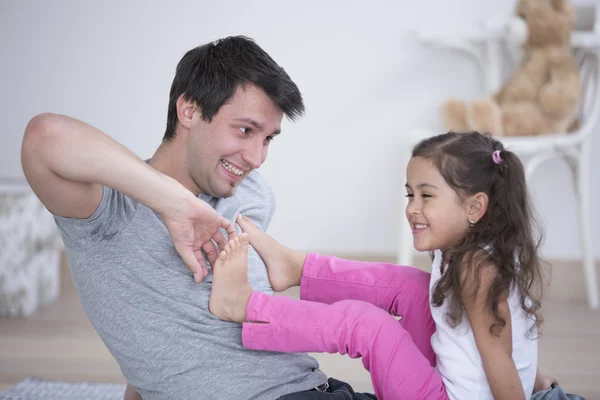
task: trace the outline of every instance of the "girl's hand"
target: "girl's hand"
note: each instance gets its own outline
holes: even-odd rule
[[[536,374],[534,386],[534,393],[537,392],[548,389],[553,385],[551,384],[559,384],[556,378],[555,378],[548,376],[542,374],[539,369],[538,369]]]

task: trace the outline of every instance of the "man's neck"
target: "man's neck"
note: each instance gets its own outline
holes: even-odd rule
[[[185,187],[197,196],[202,192],[191,178],[188,170],[187,162],[185,141],[176,137],[167,142],[162,142],[150,161],[149,165],[166,175],[167,175],[181,183]]]

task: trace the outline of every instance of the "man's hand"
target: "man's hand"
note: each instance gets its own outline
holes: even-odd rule
[[[534,386],[534,393],[537,392],[548,389],[553,385],[551,384],[558,384],[558,382],[555,378],[548,376],[542,374],[538,368],[536,374]]]
[[[210,262],[215,263],[220,251],[210,239],[214,240],[221,250],[229,241],[237,236],[234,224],[217,213],[212,207],[189,192],[189,196],[184,197],[180,202],[161,215],[170,234],[177,251],[190,271],[194,274],[194,279],[197,284],[207,276],[208,270],[202,251],[204,250]],[[229,234],[227,239],[218,228],[222,228]]]

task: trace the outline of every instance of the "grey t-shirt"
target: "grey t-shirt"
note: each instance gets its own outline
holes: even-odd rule
[[[241,342],[241,324],[219,321],[208,310],[212,275],[199,284],[194,283],[190,273],[176,251],[161,217],[146,206],[112,189],[104,187],[102,202],[89,219],[54,217],[65,244],[73,279],[85,313],[120,366],[125,377],[146,400],[157,399],[275,399],[284,394],[310,389],[326,382],[326,376],[319,370],[317,360],[305,354],[293,353],[258,352],[244,349]],[[225,199],[199,196],[227,218],[233,221],[238,212],[248,216],[262,229],[266,229],[274,211],[274,194],[262,177],[255,170],[240,184],[235,195]],[[248,279],[255,290],[272,294],[265,265],[254,249],[249,248]]]

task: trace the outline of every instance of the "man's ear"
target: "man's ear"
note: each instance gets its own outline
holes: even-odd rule
[[[468,206],[469,220],[472,220],[476,222],[482,219],[486,212],[489,204],[489,199],[488,195],[482,192],[480,192],[470,197]]]
[[[194,112],[198,111],[198,107],[193,100],[187,100],[184,94],[179,96],[179,97],[176,103],[178,120],[181,125],[186,128],[190,128],[194,117]]]

